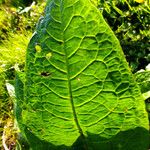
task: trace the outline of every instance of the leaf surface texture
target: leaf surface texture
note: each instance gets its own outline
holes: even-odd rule
[[[44,17],[40,19],[36,31],[31,40],[28,47],[26,61],[26,75],[24,108],[22,111],[22,119],[28,133],[26,137],[29,137],[33,149],[45,149],[42,147],[38,147],[34,144],[37,139],[41,141],[49,143],[46,149],[54,150],[53,149],[65,150],[67,149],[90,150],[114,150],[130,150],[135,146],[141,150],[147,150],[148,130],[148,121],[144,103],[142,99],[140,91],[133,78],[119,43],[117,39],[103,18],[99,11],[90,0],[52,0],[47,6]],[[31,142],[35,137],[35,142]]]

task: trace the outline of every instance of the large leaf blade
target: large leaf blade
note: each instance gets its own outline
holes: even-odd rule
[[[79,140],[84,146],[80,149],[96,149],[100,148],[104,149],[126,149],[127,145],[132,143],[132,135],[135,131],[135,136],[140,135],[136,140],[140,142],[135,146],[142,145],[141,150],[147,147],[148,132],[145,131],[148,129],[148,122],[144,104],[139,90],[131,74],[125,59],[118,41],[104,20],[97,8],[88,0],[52,0],[46,8],[45,16],[40,21],[35,34],[30,42],[27,53],[26,68],[25,100],[26,108],[22,111],[23,119],[23,123],[27,126],[27,130],[41,140],[46,141],[53,145],[50,149],[64,149],[64,146],[68,149],[72,147],[78,147],[74,143]],[[120,134],[125,141],[126,133],[131,142],[127,140],[125,145],[119,138]],[[146,141],[141,144],[141,131],[143,132],[143,137]],[[134,148],[131,145],[128,149]],[[58,146],[64,145],[63,147]]]

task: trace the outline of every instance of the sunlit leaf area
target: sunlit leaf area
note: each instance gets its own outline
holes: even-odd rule
[[[53,0],[0,0],[0,149],[3,150],[146,150],[150,149],[149,135],[150,107],[150,1],[148,0]]]

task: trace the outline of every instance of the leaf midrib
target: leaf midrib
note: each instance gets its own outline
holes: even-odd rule
[[[69,98],[70,100],[73,113],[74,120],[77,127],[79,131],[81,137],[83,141],[85,141],[85,137],[81,128],[79,124],[78,117],[77,119],[77,114],[75,108],[75,104],[74,106],[72,91],[71,82],[69,74],[69,63],[66,50],[65,47],[64,43],[63,45],[63,47],[65,54],[65,59],[66,63],[67,75],[68,86]],[[85,142],[84,145],[85,150],[88,150],[87,145]],[[64,36],[64,33],[63,34]],[[64,42],[64,39],[63,40]]]
[[[73,98],[72,92],[71,79],[69,75],[70,70],[69,69],[69,61],[67,55],[67,53],[65,45],[65,41],[64,34],[65,30],[62,30],[63,44],[63,48],[65,56],[66,67],[67,71],[67,77],[68,85],[69,99],[71,104],[74,120],[76,125],[79,131],[81,137],[83,141],[85,141],[85,137],[83,133],[82,129],[79,124],[78,117],[77,119],[77,114],[76,112],[74,103]],[[63,17],[62,14],[61,6],[63,2],[61,1],[63,0],[61,0],[60,7],[61,22],[61,24],[63,24],[62,17]],[[85,150],[88,150],[87,144],[85,142],[84,145]]]

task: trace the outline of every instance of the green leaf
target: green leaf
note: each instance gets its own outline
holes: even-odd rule
[[[22,125],[24,123],[26,135],[30,143],[31,149],[39,150],[43,149],[56,150],[100,150],[133,150],[136,146],[136,150],[147,150],[148,146],[148,118],[145,109],[145,105],[140,92],[139,88],[134,80],[117,39],[109,27],[104,20],[98,9],[92,4],[90,0],[52,0],[47,6],[44,17],[40,19],[35,33],[32,38],[28,47],[26,61],[26,77],[24,102],[25,106],[22,111]]]
[[[150,91],[150,71],[143,71],[145,70],[138,72],[135,74],[136,83],[137,82],[140,87],[142,93],[146,93],[146,92]]]
[[[24,87],[25,79],[25,75],[24,73],[20,71],[16,71],[16,75],[15,86],[15,93],[17,102],[16,102],[14,110],[16,111],[14,112],[17,120],[18,120],[19,125],[23,126],[22,125],[21,123],[22,121],[21,115],[24,103]],[[20,127],[21,129],[24,127]]]
[[[135,77],[136,81],[138,84],[141,90],[142,94],[144,98],[144,100],[148,100],[146,99],[150,98],[150,71],[149,70],[143,71],[145,70],[135,73]]]
[[[147,99],[150,98],[150,91],[147,92],[142,94],[144,98],[145,101]]]

